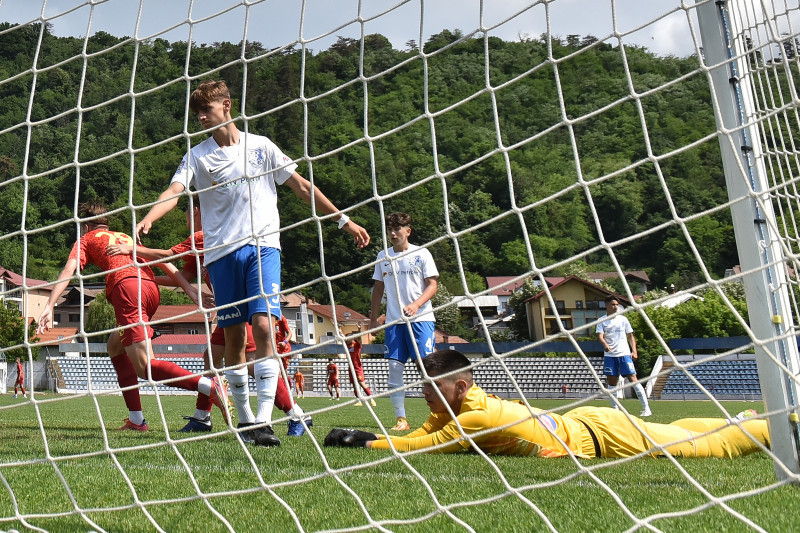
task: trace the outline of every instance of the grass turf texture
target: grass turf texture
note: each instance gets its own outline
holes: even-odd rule
[[[278,448],[243,447],[225,428],[216,410],[214,414],[215,433],[188,435],[177,432],[193,409],[192,396],[162,396],[161,409],[153,396],[142,397],[151,432],[115,431],[127,414],[121,396],[72,397],[36,394],[37,404],[0,395],[0,529],[66,531],[101,529],[112,531],[266,531],[367,529],[378,524],[391,531],[465,531],[464,523],[477,531],[617,531],[635,528],[644,519],[660,531],[751,531],[748,521],[771,532],[800,529],[796,486],[777,486],[771,459],[763,453],[735,460],[642,458],[629,461],[493,457],[491,462],[476,454],[441,455],[419,454],[398,458],[388,453],[359,449],[319,449],[309,437],[287,438],[285,422],[274,425],[284,444]],[[349,427],[380,431],[366,406],[358,407],[322,398],[305,398],[299,403],[314,415],[313,436],[319,446],[331,427]],[[683,417],[721,415],[712,402],[653,402],[653,421],[668,422]],[[421,399],[406,400],[411,427],[418,427],[429,412]],[[378,399],[377,414],[387,427],[395,423],[389,399]],[[731,414],[760,404],[726,401],[722,403]],[[535,406],[555,410],[565,401],[533,400]],[[639,412],[638,401],[624,403],[634,415]]]

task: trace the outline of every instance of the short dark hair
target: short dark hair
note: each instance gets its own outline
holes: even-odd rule
[[[409,214],[401,212],[395,212],[390,214],[386,217],[386,221],[387,227],[396,227],[411,226],[412,222],[412,218]]]
[[[608,295],[604,300],[605,303],[609,303],[612,301],[616,301],[619,303],[621,303],[619,298],[618,297],[613,295]]]
[[[105,205],[97,201],[85,202],[79,206],[79,216],[84,219],[90,219],[83,222],[92,226],[109,225],[109,219],[107,215],[107,209]]]
[[[201,83],[191,94],[189,100],[189,107],[192,112],[196,114],[209,103],[222,99],[230,99],[230,93],[225,81],[220,81],[208,80]]]
[[[444,350],[437,351],[422,359],[422,364],[428,376],[433,377],[453,373],[451,377],[463,377],[465,379],[472,379],[473,374],[470,360],[460,352],[455,350]]]

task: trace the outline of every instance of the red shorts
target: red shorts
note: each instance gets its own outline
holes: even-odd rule
[[[108,300],[114,308],[117,325],[121,327],[142,322],[148,323],[158,308],[160,301],[160,295],[158,287],[155,282],[145,279],[141,279],[141,300],[139,293],[140,282],[139,278],[131,277],[120,280],[115,286]],[[141,342],[152,337],[154,331],[149,325],[128,327],[120,332],[123,346],[130,346],[135,343]]]
[[[337,378],[329,378],[327,383],[329,387],[339,387],[339,379]]]
[[[355,384],[353,378],[353,372],[355,373],[356,379],[360,382],[364,382],[365,380],[364,372],[363,367],[355,367],[352,369],[348,369],[348,376],[349,374],[351,384]]]
[[[20,378],[16,380],[15,385],[23,385],[24,383],[24,376],[21,376]]]
[[[210,342],[212,345],[225,346],[224,328],[216,327],[211,335]],[[245,352],[248,353],[255,351],[256,347],[252,331],[252,326],[248,323],[246,326],[246,333],[247,337],[246,341]]]

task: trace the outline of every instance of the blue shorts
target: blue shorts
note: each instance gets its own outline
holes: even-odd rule
[[[605,356],[604,359],[604,375],[609,376],[621,376],[625,377],[636,374],[634,363],[630,355],[617,357]]]
[[[280,273],[281,269],[280,252],[277,248],[260,247],[260,259],[256,245],[246,245],[211,263],[207,267],[214,293],[215,303],[219,307],[217,315],[218,326],[223,328],[247,321],[251,323],[253,315],[259,313],[270,314],[280,317]]]
[[[415,344],[419,352],[420,356],[424,358],[432,353],[435,349],[435,323],[431,321],[415,322],[409,323],[413,332],[413,339],[407,324],[398,324],[390,326],[385,329],[385,344],[388,350],[388,354],[384,358],[396,360],[404,364],[411,358],[417,359]]]

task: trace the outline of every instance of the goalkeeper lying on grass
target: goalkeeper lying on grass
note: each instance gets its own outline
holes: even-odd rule
[[[658,456],[664,454],[657,446],[676,457],[736,457],[750,454],[769,447],[767,421],[745,418],[754,414],[751,410],[734,418],[682,419],[669,424],[649,423],[611,408],[599,407],[580,407],[560,415],[529,407],[519,402],[503,400],[487,394],[474,384],[470,361],[456,350],[437,351],[421,361],[426,371],[435,381],[424,385],[423,393],[432,413],[423,426],[403,437],[378,435],[349,429],[333,429],[323,442],[327,446],[359,447],[390,449],[389,441],[400,452],[438,447],[432,451],[450,453],[472,448],[472,443],[486,453],[519,456],[559,457],[571,454],[582,458],[603,457],[608,458],[627,457],[642,453]],[[470,435],[472,442],[463,434]]]

